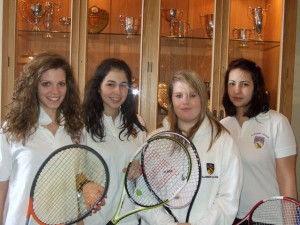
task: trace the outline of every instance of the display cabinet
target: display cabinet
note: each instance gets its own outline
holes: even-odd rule
[[[15,81],[18,77],[23,66],[33,56],[44,50],[56,51],[69,59],[83,94],[85,84],[92,75],[96,66],[106,57],[116,57],[126,60],[132,70],[134,78],[133,82],[140,92],[137,96],[137,111],[144,119],[149,132],[159,126],[163,117],[167,114],[166,86],[174,72],[181,69],[196,70],[207,85],[207,90],[210,97],[209,106],[216,118],[220,119],[225,116],[221,102],[223,90],[223,77],[229,61],[239,57],[247,57],[257,62],[263,69],[271,102],[271,107],[280,111],[289,118],[291,117],[291,105],[295,48],[296,6],[297,0],[189,0],[185,1],[173,0],[55,0],[50,1],[42,0],[4,0],[4,5],[3,22],[4,20],[2,51],[3,60],[1,97],[3,106],[7,105],[11,98]],[[261,8],[261,28],[253,22],[254,8],[258,14]],[[2,107],[1,114],[5,114],[5,107]],[[38,13],[38,7],[42,7],[42,12]],[[32,5],[36,6],[35,10],[31,9]]]

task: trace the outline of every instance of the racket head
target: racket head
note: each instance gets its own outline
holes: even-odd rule
[[[125,187],[128,197],[137,205],[144,207],[155,207],[166,203],[176,196],[179,191],[184,187],[190,178],[192,165],[190,156],[186,147],[174,138],[167,136],[157,136],[147,140],[138,150],[129,164],[126,171],[125,178]],[[130,174],[136,173],[137,170],[140,170],[139,176],[132,179]]]
[[[191,157],[192,163],[192,169],[190,178],[187,183],[184,187],[177,195],[177,196],[167,203],[166,206],[172,209],[173,208],[177,209],[179,208],[183,208],[189,206],[190,206],[189,212],[197,195],[201,182],[202,171],[200,159],[198,152],[191,140],[190,140],[185,136],[176,132],[168,131],[164,131],[159,133],[158,133],[153,136],[154,137],[158,135],[160,136],[164,135],[165,136],[170,136],[175,138],[179,140],[182,144],[186,146]],[[187,219],[186,223],[187,221],[188,223],[188,217]]]
[[[39,169],[36,174],[31,187],[29,204],[27,216],[27,221],[31,215],[40,224],[73,224],[83,219],[90,214],[97,205],[106,195],[109,185],[109,171],[105,161],[100,154],[93,149],[87,146],[78,144],[74,144],[61,147],[48,156]],[[77,177],[83,177],[90,182],[101,185],[102,188],[94,203],[89,206],[86,205],[82,192],[78,191],[78,183],[81,182]]]
[[[249,214],[248,223],[249,225],[256,224],[278,224],[293,225],[300,224],[300,203],[297,201],[291,198],[283,196],[276,196],[260,201],[252,208]]]

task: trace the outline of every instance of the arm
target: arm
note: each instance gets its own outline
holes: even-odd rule
[[[2,224],[3,219],[3,215],[5,203],[8,190],[9,181],[0,181],[0,225]]]
[[[280,195],[290,197],[296,199],[297,199],[296,175],[296,174],[296,155],[285,157],[276,159],[276,170],[278,183],[279,185]]]

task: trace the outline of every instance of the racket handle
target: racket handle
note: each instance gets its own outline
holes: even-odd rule
[[[111,221],[110,221],[105,225],[116,225]]]
[[[174,221],[174,222],[178,222],[177,218],[175,217],[170,208],[169,208],[165,206],[164,205],[164,209],[169,213],[169,215],[173,217]]]

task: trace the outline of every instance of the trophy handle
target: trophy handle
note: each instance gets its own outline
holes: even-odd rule
[[[125,16],[123,15],[119,15],[119,18],[118,19],[121,25],[124,26],[125,26]]]
[[[26,13],[27,9],[27,3],[23,0],[19,2],[19,3],[21,7],[19,7],[19,11],[21,16],[22,16],[22,18],[26,20],[26,22],[30,23],[28,24],[32,24],[35,22],[31,19],[28,19],[23,13],[27,14]]]

